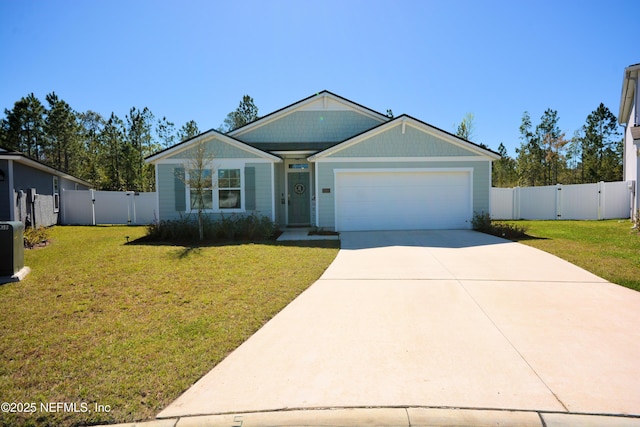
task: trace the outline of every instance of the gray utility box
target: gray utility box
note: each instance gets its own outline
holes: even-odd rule
[[[24,232],[24,223],[17,221],[0,222],[0,276],[12,276],[18,273],[24,266],[24,242],[23,238]]]

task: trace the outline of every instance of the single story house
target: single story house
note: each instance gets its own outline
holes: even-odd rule
[[[627,181],[631,190],[631,214],[633,219],[637,215],[640,209],[640,198],[638,195],[638,184],[640,182],[640,88],[638,80],[640,76],[640,63],[627,67],[624,71],[620,107],[618,116],[618,120],[621,125],[625,125],[624,140],[623,175],[623,180]]]
[[[197,210],[198,203],[203,203],[206,212],[215,215],[260,213],[269,217],[282,227],[312,225],[323,229],[340,231],[359,230],[468,229],[474,213],[489,212],[492,162],[501,156],[494,152],[407,115],[392,118],[327,91],[323,91],[274,112],[225,134],[211,130],[152,155],[145,160],[155,165],[156,177],[157,209],[159,220],[177,219]],[[195,145],[204,142],[214,158],[205,174],[213,178],[204,201],[198,202],[181,174],[189,176]]]
[[[88,190],[92,184],[48,166],[19,152],[9,150],[0,147],[0,221],[21,221],[27,226],[50,226],[59,223],[60,215],[63,208],[61,202],[62,190]]]

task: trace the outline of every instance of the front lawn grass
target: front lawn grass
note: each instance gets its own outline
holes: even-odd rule
[[[631,230],[632,223],[628,220],[580,221],[524,221],[506,221],[526,228],[526,234],[533,238],[515,239],[522,243],[540,249],[558,256],[595,274],[609,281],[635,290],[640,291],[640,233]]]
[[[25,263],[33,270],[24,282],[0,285],[0,402],[36,403],[38,411],[28,414],[0,414],[1,425],[70,426],[138,421],[151,418],[218,363],[317,279],[337,254],[338,241],[279,243],[240,243],[203,247],[187,247],[158,244],[138,244],[134,241],[146,234],[143,227],[114,226],[110,227],[56,227],[51,231],[51,245],[25,252]],[[52,402],[75,403],[77,412],[45,412],[41,406]],[[110,412],[95,412],[96,403]]]

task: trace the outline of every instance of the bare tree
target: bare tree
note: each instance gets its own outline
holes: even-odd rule
[[[186,170],[177,177],[189,187],[190,195],[190,210],[197,209],[197,215],[199,235],[200,241],[204,240],[204,220],[205,210],[212,209],[213,199],[213,191],[217,181],[214,178],[215,169],[213,165],[214,153],[209,150],[206,141],[198,141],[190,151],[191,155],[186,166]]]

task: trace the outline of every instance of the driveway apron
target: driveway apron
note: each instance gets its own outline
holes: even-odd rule
[[[340,253],[322,277],[249,339],[159,414],[158,418],[263,411],[346,407],[436,407],[481,408],[598,414],[640,415],[640,293],[608,282],[555,256],[520,244],[467,230],[397,232],[342,232]]]

